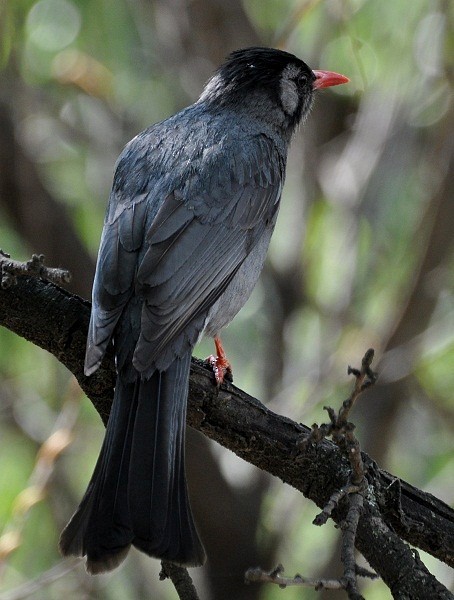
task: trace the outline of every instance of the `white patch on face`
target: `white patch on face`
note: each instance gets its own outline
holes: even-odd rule
[[[297,86],[295,79],[298,75],[300,70],[296,65],[291,64],[286,66],[281,75],[280,88],[280,98],[283,109],[290,117],[295,113],[300,101]]]

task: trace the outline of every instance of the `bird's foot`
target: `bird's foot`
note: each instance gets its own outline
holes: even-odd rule
[[[214,339],[216,350],[216,356],[211,355],[204,361],[209,365],[210,365],[214,373],[217,386],[221,385],[225,380],[229,381],[233,381],[233,374],[231,365],[227,358],[220,339],[217,335]]]

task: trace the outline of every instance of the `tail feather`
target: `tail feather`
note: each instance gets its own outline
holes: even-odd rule
[[[60,540],[60,549],[64,555],[87,556],[87,570],[93,573],[114,569],[125,558],[133,539],[127,499],[127,472],[131,441],[131,425],[134,421],[137,403],[133,401],[135,384],[125,384],[118,378],[113,403],[105,437],[95,469],[85,494],[77,510],[63,531]]]
[[[151,403],[147,400],[147,394],[139,394],[139,413],[143,419],[134,429],[134,443],[131,457],[130,480],[130,503],[131,515],[135,537],[133,544],[146,553],[187,565],[198,565],[204,561],[204,552],[196,531],[189,505],[184,469],[184,455],[186,408],[186,400],[181,407],[181,398],[187,399],[188,390],[190,355],[186,359],[174,362],[169,370],[150,380],[153,397],[159,398],[159,402]],[[146,423],[155,423],[153,443],[148,445],[148,451],[145,455],[143,449],[150,434]],[[145,470],[153,472],[153,478],[147,482],[147,491],[144,493],[142,471],[145,461]],[[166,502],[162,503],[162,498],[166,498]],[[170,469],[168,460],[172,461]],[[143,517],[149,514],[149,519]]]
[[[185,424],[190,362],[190,352],[182,358],[176,359],[165,372],[155,372],[150,379],[126,383],[118,377],[112,409],[103,446],[93,475],[85,495],[77,511],[62,533],[60,547],[63,554],[87,555],[87,570],[94,573],[110,570],[122,562],[131,544],[150,555],[185,565],[201,565],[204,560],[204,551],[196,531],[189,504],[184,468]]]

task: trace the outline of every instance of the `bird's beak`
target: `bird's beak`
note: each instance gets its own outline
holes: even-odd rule
[[[348,77],[334,72],[318,70],[312,70],[316,78],[315,82],[313,84],[313,89],[319,89],[328,87],[347,83],[350,81]]]

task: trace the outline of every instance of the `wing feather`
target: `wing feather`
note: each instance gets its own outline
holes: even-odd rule
[[[280,197],[286,160],[271,138],[264,135],[252,135],[247,143],[236,142],[226,134],[217,138],[200,153],[195,143],[186,160],[175,152],[174,163],[164,167],[144,150],[149,135],[150,152],[164,146],[156,143],[157,132],[140,135],[125,148],[124,160],[120,157],[101,242],[93,294],[93,305],[86,359],[86,372],[93,372],[99,364],[125,307],[134,299],[134,315],[137,311],[137,298],[141,298],[141,320],[133,333],[131,323],[139,323],[136,317],[128,316],[128,341],[135,343],[134,366],[147,377],[157,368],[163,369],[195,343],[203,328],[206,314],[226,288],[266,228],[274,221]],[[168,161],[171,154],[167,149],[164,154]],[[130,165],[130,178],[124,162]],[[146,181],[144,172],[147,168],[150,172]]]

